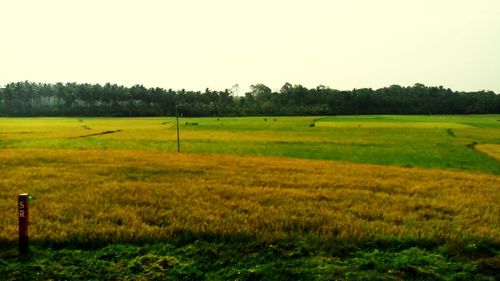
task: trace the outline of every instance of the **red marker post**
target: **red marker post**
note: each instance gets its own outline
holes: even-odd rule
[[[28,226],[29,210],[28,206],[29,198],[29,193],[23,193],[18,195],[19,225],[19,250],[20,254],[26,254],[28,251]]]

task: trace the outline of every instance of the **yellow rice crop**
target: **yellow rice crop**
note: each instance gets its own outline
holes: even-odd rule
[[[498,144],[478,144],[480,145],[476,145],[475,148],[485,154],[499,161],[500,161],[500,145]]]
[[[352,127],[375,128],[454,128],[452,129],[461,128],[471,128],[471,126],[464,124],[460,123],[444,122],[391,122],[386,120],[384,121],[368,121],[361,119],[362,120],[350,121],[346,122],[328,121],[321,121],[316,123],[316,127],[337,127],[341,128],[346,127]]]
[[[390,237],[459,240],[470,238],[500,240],[500,176],[462,172],[341,163],[325,161],[199,154],[182,154],[136,151],[101,151],[79,150],[5,149],[0,151],[0,241],[15,243],[17,236],[16,195],[22,192],[31,192],[35,198],[30,207],[30,238],[37,241],[130,241],[136,239],[167,239],[181,233],[220,235],[246,234],[261,239],[273,239],[292,234],[305,235],[316,235],[323,238],[380,239]]]

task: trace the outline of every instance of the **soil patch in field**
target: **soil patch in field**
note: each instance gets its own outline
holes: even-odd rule
[[[71,137],[74,138],[84,138],[96,136],[110,134],[117,133],[123,131],[120,129],[118,130],[113,130],[107,131],[91,134],[78,136],[76,137]]]

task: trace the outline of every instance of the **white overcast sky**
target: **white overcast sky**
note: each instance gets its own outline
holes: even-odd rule
[[[243,93],[250,84],[263,83],[277,90],[286,82],[312,87],[322,84],[337,89],[348,89],[366,87],[377,88],[397,84],[407,86],[418,82],[430,85],[442,85],[457,90],[493,90],[500,93],[500,0],[292,0],[188,0],[170,1],[136,0],[0,0],[0,86],[12,81],[115,83],[128,86],[142,84],[148,87],[183,88],[195,90],[229,88],[238,82]]]

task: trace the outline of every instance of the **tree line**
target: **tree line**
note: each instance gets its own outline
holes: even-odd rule
[[[372,114],[485,114],[500,113],[500,95],[490,91],[465,92],[453,91],[449,88],[429,86],[418,84],[408,87],[394,85],[374,90],[370,88],[347,90],[338,90],[322,86],[311,88],[287,83],[278,91],[273,91],[263,83],[250,86],[250,91],[241,96],[236,96],[228,89],[221,91],[210,90],[198,91],[177,90],[158,88],[147,88],[141,85],[126,87],[108,83],[104,85],[95,84],[59,83],[53,84],[25,82],[10,83],[0,88],[0,116],[172,116],[179,114],[186,116],[242,116],[265,115],[339,115]]]

